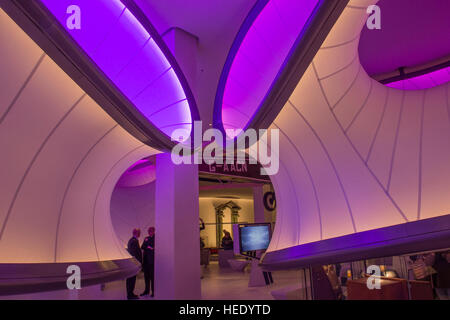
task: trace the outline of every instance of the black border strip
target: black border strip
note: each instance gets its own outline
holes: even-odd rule
[[[262,261],[262,266],[269,270],[309,267],[315,265],[332,264],[366,259],[386,257],[424,251],[442,249],[450,247],[450,214],[446,215],[377,229],[351,234],[344,236],[295,246],[266,253]]]
[[[73,39],[70,35],[60,24],[47,8],[38,0],[0,0],[0,6],[41,48],[51,58],[93,99],[120,125],[139,140],[148,145],[162,151],[169,151],[176,143],[171,141],[170,137],[165,134],[151,123],[117,87],[107,77]],[[199,115],[194,97],[184,76],[178,64],[163,40],[155,29],[133,0],[121,0],[140,22],[155,41],[173,68],[186,94],[191,111],[192,121],[199,120]]]
[[[87,262],[44,263],[0,263],[0,296],[5,295],[27,294],[47,291],[62,290],[67,289],[67,280],[71,274],[67,274],[67,268],[71,265],[76,265],[80,267],[81,273],[81,287],[89,286],[127,278],[137,274],[141,268],[139,262],[133,258],[116,260]]]
[[[450,60],[427,68],[425,68],[417,71],[406,73],[405,73],[403,68],[399,69],[400,75],[380,80],[378,81],[383,84],[388,84],[394,82],[413,78],[431,73],[435,71],[449,67],[450,67]]]

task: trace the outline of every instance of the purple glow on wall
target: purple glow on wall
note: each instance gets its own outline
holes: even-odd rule
[[[450,66],[445,68],[444,68],[428,73],[418,76],[410,78],[389,83],[386,84],[386,86],[398,89],[407,90],[416,90],[425,89],[437,86],[447,82],[450,80]]]
[[[221,121],[224,129],[245,129],[263,101],[293,46],[319,1],[315,0],[269,0],[254,20],[244,37],[235,55],[227,57],[233,60],[226,79],[221,104]],[[235,137],[228,134],[229,139]]]
[[[44,4],[79,45],[115,85],[153,125],[169,136],[176,129],[187,129],[190,133],[192,126],[192,115],[187,96],[173,67],[150,34],[124,4],[119,0],[40,0]],[[81,28],[70,30],[67,26],[67,19],[71,16],[67,12],[67,8],[71,5],[77,5],[81,10]]]
[[[156,178],[156,170],[155,159],[153,158],[151,159],[142,159],[137,161],[124,172],[118,181],[116,185],[118,187],[134,187],[144,185],[153,182]]]

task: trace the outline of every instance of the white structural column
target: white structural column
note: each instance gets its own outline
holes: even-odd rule
[[[168,47],[171,51],[173,56],[176,58],[177,62],[184,74],[195,99],[198,104],[200,92],[197,90],[198,76],[198,61],[199,51],[198,38],[194,35],[184,30],[176,27],[170,29],[163,34],[163,38]],[[206,110],[200,106],[199,109],[201,119],[205,119],[209,118],[204,114]],[[204,121],[203,126],[203,130],[209,129],[208,122],[210,121]]]
[[[197,89],[197,67],[198,45],[198,38],[184,30],[179,28],[170,28],[163,36],[165,42],[175,57],[186,78],[193,93],[195,96]]]
[[[172,162],[170,153],[157,155],[156,169],[155,225],[156,229],[155,248],[155,294],[157,299],[201,299],[200,275],[200,260],[199,227],[198,223],[199,209],[198,165],[176,165]]]

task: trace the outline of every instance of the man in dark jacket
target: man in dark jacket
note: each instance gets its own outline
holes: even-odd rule
[[[435,287],[436,292],[440,300],[450,300],[450,250],[445,252],[433,253],[434,259],[433,267],[437,273]]]
[[[154,295],[154,273],[155,241],[155,227],[149,227],[148,232],[149,236],[145,238],[141,248],[144,252],[143,257],[143,267],[145,282],[145,289],[141,296],[149,295],[150,291],[150,280],[151,282],[151,292],[152,290],[151,297],[155,296]]]
[[[223,230],[224,236],[222,239],[222,246],[224,250],[233,250],[234,246],[232,237],[231,236],[230,232],[226,231],[228,230]]]
[[[138,238],[140,237],[140,229],[134,229],[133,232],[133,236],[128,242],[127,248],[129,253],[137,260],[142,264],[142,252],[140,247]],[[126,279],[127,298],[130,299],[139,299],[139,297],[138,296],[134,294],[134,292],[136,281],[136,275],[134,276]]]

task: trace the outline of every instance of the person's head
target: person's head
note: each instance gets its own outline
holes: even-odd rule
[[[231,236],[229,232],[227,230],[223,230],[224,236],[226,237],[230,237]]]
[[[135,228],[134,230],[133,228],[133,236],[137,238],[139,238],[141,233],[141,230],[139,228]]]
[[[149,236],[153,236],[155,233],[155,227],[150,227],[149,226],[148,231]]]

